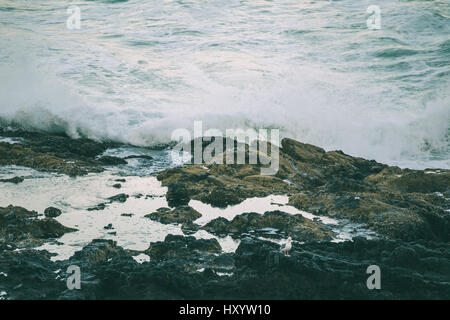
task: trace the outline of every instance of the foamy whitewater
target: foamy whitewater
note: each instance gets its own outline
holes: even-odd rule
[[[0,121],[32,129],[65,132],[75,138],[81,136],[103,140],[108,139],[144,146],[170,141],[171,131],[177,128],[192,129],[194,120],[202,120],[205,128],[273,127],[282,129],[282,135],[329,149],[339,149],[349,154],[412,168],[441,167],[450,169],[450,89],[450,1],[367,1],[341,0],[302,1],[298,0],[270,1],[253,0],[157,1],[134,0],[126,1],[0,0]],[[377,4],[381,10],[381,30],[369,30],[366,25],[368,5]],[[81,9],[81,30],[70,30],[66,28],[67,10],[73,4]]]

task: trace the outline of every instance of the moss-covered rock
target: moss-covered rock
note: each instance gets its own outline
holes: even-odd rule
[[[72,139],[65,135],[59,134],[51,134],[38,132],[14,131],[5,131],[0,128],[0,133],[4,136],[18,138],[22,138],[20,143],[11,144],[4,142],[0,142],[0,165],[15,165],[28,167],[40,171],[49,172],[53,172],[75,176],[85,175],[91,172],[103,172],[102,165],[105,165],[104,161],[107,157],[100,158],[100,162],[95,158],[111,147],[118,146],[118,144],[97,142],[89,139]],[[122,163],[126,163],[126,160],[119,159]]]
[[[157,209],[157,211],[150,214],[144,216],[152,220],[157,221],[164,224],[170,224],[191,223],[201,217],[201,214],[192,208],[188,206],[180,206],[172,209],[166,208],[161,208]]]
[[[274,194],[287,194],[290,198],[290,204],[302,210],[316,214],[348,219],[353,222],[361,223],[380,234],[391,238],[412,239],[435,239],[448,241],[450,236],[450,171],[441,169],[412,170],[386,166],[375,161],[346,155],[341,151],[326,151],[318,147],[289,139],[283,139],[279,153],[279,171],[273,176],[260,175],[261,164],[194,164],[163,171],[157,176],[164,186],[168,186],[169,192],[179,183],[183,184],[183,199],[187,204],[188,199],[195,199],[219,208],[237,204],[250,197],[262,197]],[[224,153],[217,156],[226,159],[226,153],[235,151],[224,149]],[[246,146],[247,153],[252,147]],[[209,144],[204,142],[203,149]]]
[[[76,229],[65,227],[57,221],[51,218],[40,219],[38,213],[34,211],[29,211],[21,207],[10,206],[5,208],[0,208],[0,242],[11,243],[18,247],[28,247],[40,245],[46,240],[51,239],[58,238],[64,235],[65,233],[77,231]]]
[[[151,243],[150,247],[145,251],[152,259],[161,260],[165,260],[173,258],[187,257],[191,256],[195,252],[205,254],[212,254],[219,253],[223,250],[216,239],[197,239],[191,236],[167,235],[163,242],[159,242]]]
[[[222,236],[227,235],[232,235],[233,237],[240,238],[245,234],[250,234],[254,236],[260,236],[268,238],[273,238],[280,239],[289,236],[298,241],[312,241],[331,240],[333,236],[333,232],[325,225],[319,222],[310,220],[298,214],[294,215],[279,211],[267,212],[263,215],[255,213],[246,213],[237,216],[230,221],[221,217],[214,219],[201,228],[213,234]]]

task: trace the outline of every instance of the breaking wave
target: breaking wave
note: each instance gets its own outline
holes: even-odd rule
[[[449,7],[443,1],[385,4],[382,30],[374,31],[365,29],[365,9],[370,3],[347,1],[300,4],[296,1],[288,1],[283,6],[263,1],[248,3],[233,1],[188,2],[170,1],[160,3],[132,1],[80,2],[83,28],[75,31],[65,29],[66,9],[71,1],[47,1],[45,6],[39,1],[7,1],[0,11],[0,56],[0,124],[24,129],[66,133],[74,138],[85,137],[101,140],[112,140],[143,146],[169,141],[173,130],[179,128],[193,129],[193,121],[202,120],[205,129],[279,127],[282,135],[331,149],[339,149],[350,154],[413,168],[438,167],[450,168],[450,109],[449,86],[450,64],[448,53]]]

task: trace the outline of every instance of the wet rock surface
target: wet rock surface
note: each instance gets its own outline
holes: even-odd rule
[[[54,207],[49,207],[44,210],[44,215],[49,218],[55,218],[61,215],[62,213],[63,212],[59,209]]]
[[[237,204],[250,197],[260,197],[272,194],[285,194],[289,195],[291,205],[301,210],[319,215],[337,218],[344,218],[356,223],[363,223],[368,228],[383,236],[407,240],[424,239],[434,239],[440,241],[450,241],[450,171],[441,169],[414,170],[392,167],[370,160],[349,156],[340,151],[327,152],[321,148],[289,139],[283,139],[279,151],[279,171],[273,176],[264,176],[259,173],[262,165],[196,164],[165,170],[158,175],[158,179],[172,192],[179,194],[182,188],[184,202],[194,199],[219,207]],[[220,157],[226,157],[227,149]]]
[[[125,160],[136,159],[149,160],[153,160],[153,157],[152,157],[148,155],[132,155],[128,156],[124,158]]]
[[[174,183],[170,184],[170,188],[166,194],[166,198],[169,206],[173,207],[182,205],[186,205],[189,203],[190,199],[186,184],[184,183]]]
[[[255,213],[247,213],[237,216],[231,221],[221,217],[215,219],[205,225],[201,229],[220,236],[231,235],[236,238],[241,238],[243,234],[251,234],[254,236],[260,236],[268,238],[286,238],[290,235],[294,240],[303,241],[307,241],[332,240],[333,233],[330,228],[318,222],[310,220],[299,215],[293,215],[279,211],[271,211],[262,215]]]
[[[20,207],[9,206],[5,208],[0,208],[0,243],[9,244],[19,248],[25,247],[36,246],[46,241],[44,240],[58,238],[64,235],[65,233],[77,231],[76,229],[65,227],[57,221],[51,218],[46,218],[40,219],[38,213],[34,211],[29,211]]]
[[[98,159],[98,160],[100,163],[106,166],[111,166],[123,164],[127,164],[127,163],[124,159],[116,157],[110,156],[103,156]]]
[[[157,211],[144,216],[152,220],[160,222],[164,224],[168,224],[175,223],[175,224],[182,223],[191,223],[197,219],[201,217],[201,214],[192,208],[186,205],[184,206],[180,206],[172,209],[166,208],[159,208]]]
[[[149,248],[144,252],[148,254],[151,259],[160,260],[167,260],[173,258],[195,256],[195,253],[204,253],[209,254],[220,253],[222,249],[220,245],[216,239],[197,239],[191,236],[168,235],[163,242],[156,242],[151,244]]]
[[[24,181],[24,178],[22,177],[12,177],[14,178],[4,179],[0,179],[0,183],[9,183],[18,184]]]
[[[100,203],[94,206],[87,209],[89,211],[101,211],[105,209],[106,209],[108,204],[117,203],[124,203],[128,200],[129,196],[129,195],[123,193],[107,198],[108,202],[102,203]]]
[[[72,176],[78,176],[85,175],[91,172],[102,172],[104,163],[96,158],[109,148],[117,146],[119,144],[111,143],[101,143],[86,139],[72,139],[64,135],[60,135],[35,132],[29,132],[17,130],[13,131],[0,129],[0,134],[5,137],[22,138],[21,143],[11,144],[4,142],[0,142],[0,165],[16,165],[28,167],[39,171],[60,173]]]
[[[234,165],[216,164],[186,165],[160,172],[158,178],[168,189],[166,199],[170,208],[161,208],[147,215],[149,219],[165,224],[180,224],[185,236],[168,234],[163,241],[151,242],[145,251],[125,250],[112,240],[96,239],[65,261],[51,261],[52,254],[35,248],[50,240],[54,245],[63,234],[77,230],[64,226],[54,219],[61,212],[48,207],[44,215],[18,207],[0,208],[0,292],[7,292],[1,298],[10,299],[450,299],[450,172],[438,169],[416,170],[402,169],[347,155],[339,151],[329,151],[290,139],[283,139],[280,150],[280,168],[275,176],[260,175],[261,165]],[[0,165],[20,165],[47,172],[54,172],[75,176],[104,171],[103,166],[123,165],[126,159],[101,157],[105,150],[116,144],[95,142],[85,139],[71,140],[67,136],[17,132],[2,132],[2,136],[21,137],[21,144],[0,143]],[[314,214],[359,223],[381,235],[377,240],[359,238],[339,243],[329,242],[335,235],[331,227],[318,221],[277,211],[260,214],[249,212],[238,215],[230,220],[218,217],[201,226],[194,222],[202,215],[187,205],[193,198],[220,208],[239,203],[248,198],[272,195],[289,195],[289,205]],[[220,239],[229,235],[240,244],[235,252],[225,253],[217,239],[198,239],[192,235],[206,231]],[[81,290],[69,290],[66,284],[67,268],[73,264],[81,269]],[[381,271],[381,290],[368,290],[366,283],[369,265],[378,265]],[[108,204],[127,202],[128,194],[118,194],[90,210],[104,210]],[[284,256],[275,240],[282,240],[291,235],[294,241],[288,256]],[[149,262],[138,263],[134,258],[142,253],[151,258]],[[115,227],[107,221],[102,227],[113,234]],[[123,217],[132,217],[132,212],[122,211]],[[226,150],[218,157],[226,157]]]
[[[0,291],[6,292],[6,295],[1,298],[6,299],[19,299],[23,300],[36,299],[57,299],[67,287],[65,281],[62,281],[56,272],[60,270],[60,266],[51,261],[48,252],[32,250],[25,250],[17,252],[10,250],[0,250],[0,269],[4,276],[0,275]]]
[[[138,263],[132,258],[135,253],[123,249],[110,240],[95,240],[67,261],[51,262],[46,251],[27,250],[17,253],[8,250],[0,252],[0,270],[8,276],[0,276],[0,289],[7,292],[7,298],[16,299],[235,299],[450,299],[450,244],[423,241],[407,242],[388,240],[373,240],[357,239],[353,242],[336,243],[324,242],[312,242],[301,245],[295,242],[288,258],[281,253],[278,245],[271,242],[253,239],[244,239],[235,253],[216,256],[220,249],[217,243],[169,235],[164,242],[153,244],[147,251],[151,256],[150,262]],[[382,290],[369,290],[366,285],[367,267],[375,264],[381,268]],[[66,271],[71,264],[81,267],[81,290],[68,290],[65,281],[68,275]]]
[[[110,200],[110,203],[117,202],[122,203],[126,202],[129,197],[129,195],[125,194],[121,193],[123,194],[120,194],[113,196],[107,199]]]

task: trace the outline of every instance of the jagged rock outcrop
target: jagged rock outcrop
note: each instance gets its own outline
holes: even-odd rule
[[[0,142],[0,165],[16,165],[23,166],[46,172],[53,172],[65,174],[72,176],[80,176],[92,172],[103,172],[102,161],[96,160],[96,157],[102,154],[108,147],[118,146],[118,144],[112,143],[102,143],[87,139],[72,139],[65,135],[50,134],[37,132],[15,131],[8,131],[0,129],[1,136],[14,137],[18,137],[22,139],[21,143],[11,144],[4,142]]]
[[[386,240],[367,240],[358,238],[353,242],[334,243],[326,242],[312,242],[302,245],[295,243],[288,257],[282,254],[278,245],[271,242],[254,239],[244,239],[235,253],[216,256],[209,243],[195,239],[171,236],[157,246],[154,257],[148,262],[139,264],[131,257],[136,253],[125,250],[108,240],[95,240],[68,261],[52,262],[48,259],[48,253],[29,250],[19,252],[5,251],[0,252],[0,271],[8,275],[0,277],[0,289],[7,292],[7,298],[16,299],[450,299],[450,244],[425,241],[410,242]],[[81,270],[81,290],[68,291],[65,281],[68,275],[66,271],[69,265],[78,265]],[[367,268],[371,265],[379,266],[381,273],[381,290],[368,290],[366,283],[368,277]],[[187,244],[191,247],[198,247],[204,250],[187,250],[180,244]],[[228,274],[221,276],[220,271]]]
[[[175,208],[171,209],[167,208],[160,208],[156,211],[150,214],[144,216],[152,220],[157,221],[161,223],[168,224],[191,223],[201,217],[201,214],[192,208],[186,205],[184,206],[179,206]]]
[[[44,240],[58,238],[65,234],[65,233],[77,231],[76,229],[65,227],[57,221],[51,218],[46,218],[40,219],[38,213],[34,211],[29,211],[20,207],[9,206],[5,208],[0,208],[0,243],[5,243],[14,245],[16,247],[27,247],[36,246],[43,243]]]
[[[356,223],[362,223],[382,236],[407,240],[422,239],[434,239],[440,241],[450,241],[450,171],[441,169],[414,170],[392,167],[373,161],[347,155],[340,151],[326,151],[318,147],[296,141],[292,139],[283,139],[279,153],[279,169],[275,176],[260,176],[261,164],[194,164],[163,171],[157,176],[164,186],[168,186],[170,193],[173,186],[182,183],[184,190],[184,198],[196,199],[217,207],[224,207],[242,202],[245,198],[266,196],[272,194],[287,194],[290,199],[289,203],[299,209],[319,215],[348,219]],[[234,151],[226,150],[220,157],[226,157],[225,153]]]
[[[310,241],[331,240],[334,234],[330,228],[319,222],[310,220],[299,215],[293,215],[279,211],[272,211],[264,214],[250,213],[239,215],[230,221],[222,217],[217,218],[211,221],[201,228],[213,234],[222,236],[231,235],[236,238],[240,238],[244,235],[261,236],[268,238],[286,238],[289,236],[298,241]]]

